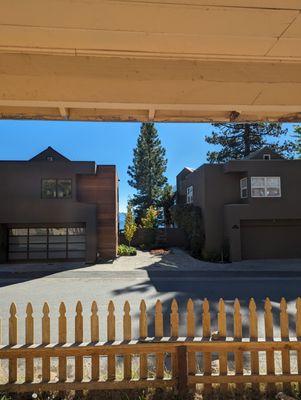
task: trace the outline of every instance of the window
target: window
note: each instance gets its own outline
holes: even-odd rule
[[[55,198],[56,198],[57,194],[56,189],[56,180],[54,179],[43,179],[42,182],[42,198],[48,199]]]
[[[280,177],[252,177],[251,180],[251,191],[252,197],[281,197],[281,182]]]
[[[57,181],[57,197],[60,198],[71,198],[72,190],[71,180],[69,179],[62,179]]]
[[[264,154],[263,157],[264,160],[271,160],[271,155],[269,154]]]
[[[186,193],[186,203],[189,204],[193,203],[193,186],[189,186],[188,188],[187,186]]]
[[[72,196],[72,183],[71,179],[43,179],[42,182],[42,198],[47,199],[57,199],[55,198],[62,199],[71,198]]]
[[[248,189],[247,185],[248,183],[247,178],[244,178],[240,180],[240,194],[242,199],[248,197]]]

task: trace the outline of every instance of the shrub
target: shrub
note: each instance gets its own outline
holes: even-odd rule
[[[118,255],[121,256],[133,256],[137,254],[137,252],[135,248],[133,247],[122,244],[118,246]]]
[[[128,241],[128,245],[131,246],[131,242],[135,233],[137,229],[137,225],[136,225],[133,213],[132,208],[130,204],[128,204],[127,209],[126,219],[125,223],[124,232],[125,239]]]
[[[151,206],[147,209],[145,217],[141,218],[142,226],[144,228],[148,229],[152,229],[157,228],[157,222],[158,212],[155,207]]]
[[[202,213],[200,208],[190,204],[186,205],[178,205],[174,207],[172,211],[173,219],[177,225],[179,227],[183,229],[187,235],[189,243],[189,248],[191,255],[197,258],[202,258],[202,251],[204,244],[204,234]]]

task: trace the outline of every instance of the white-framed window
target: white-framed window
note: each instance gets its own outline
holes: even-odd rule
[[[281,197],[281,181],[280,177],[251,177],[251,193],[252,197],[258,198],[263,197]]]
[[[189,204],[193,203],[193,186],[189,186],[188,188],[187,186],[186,193],[186,203]]]
[[[247,177],[240,179],[240,195],[242,199],[248,197],[248,181]]]
[[[271,155],[269,154],[263,154],[263,159],[266,160],[271,160]]]

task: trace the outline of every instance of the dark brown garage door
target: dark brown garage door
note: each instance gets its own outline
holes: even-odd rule
[[[86,241],[85,228],[81,226],[67,226],[65,227],[26,227],[22,228],[18,227],[13,227],[9,228],[9,249],[8,256],[9,260],[14,261],[47,260],[72,260],[76,259],[81,260],[85,260],[86,246]]]
[[[241,221],[241,235],[242,257],[244,259],[257,259],[288,258],[301,258],[301,220],[255,220],[253,221]]]

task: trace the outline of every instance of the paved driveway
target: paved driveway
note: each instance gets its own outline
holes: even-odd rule
[[[275,323],[278,328],[279,321],[278,309],[281,296],[285,296],[289,302],[290,328],[294,329],[294,299],[301,294],[301,260],[285,261],[245,262],[229,264],[213,264],[195,260],[181,250],[175,249],[169,254],[164,256],[153,256],[146,252],[139,252],[137,257],[122,257],[113,262],[87,266],[83,264],[3,265],[0,269],[0,308],[3,321],[3,340],[7,342],[7,322],[9,305],[14,300],[19,312],[20,342],[24,337],[24,311],[28,301],[32,301],[36,323],[36,342],[40,340],[41,311],[43,300],[50,304],[52,329],[52,340],[56,341],[56,328],[59,302],[64,301],[67,307],[69,341],[73,340],[74,314],[76,302],[81,299],[84,309],[84,320],[87,327],[89,326],[90,304],[94,299],[98,302],[101,324],[101,337],[105,340],[107,306],[108,300],[113,299],[116,307],[117,335],[121,338],[122,307],[125,300],[129,300],[132,308],[133,324],[133,334],[137,335],[137,320],[140,300],[144,297],[149,307],[150,336],[153,334],[153,308],[157,299],[161,298],[166,315],[168,315],[171,299],[177,298],[183,316],[181,320],[181,334],[185,336],[185,303],[190,296],[196,301],[196,317],[199,322],[201,315],[201,299],[208,297],[211,302],[213,329],[216,329],[216,316],[218,299],[222,297],[227,301],[228,323],[228,334],[232,335],[232,307],[235,297],[241,298],[243,321],[246,336],[248,323],[247,304],[250,297],[256,297],[260,319],[260,332],[263,336],[262,307],[264,298],[268,296],[272,299],[275,310]],[[89,341],[89,329],[85,329],[85,339]],[[168,319],[166,319],[166,335],[169,334]],[[280,330],[276,329],[275,334],[278,336]]]

